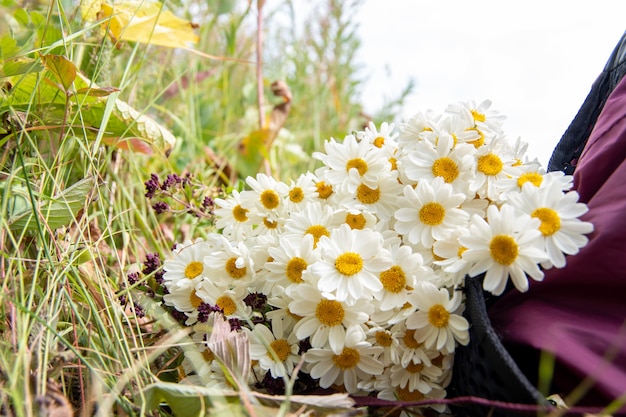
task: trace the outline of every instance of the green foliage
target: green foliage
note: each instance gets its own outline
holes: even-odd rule
[[[157,305],[149,309],[146,319],[134,314],[151,303],[138,295],[138,288],[156,288],[154,271],[131,283],[127,274],[143,270],[147,254],[167,255],[173,243],[212,230],[210,215],[201,205],[205,197],[215,197],[224,188],[241,187],[242,178],[268,166],[275,176],[286,180],[315,165],[308,155],[330,136],[339,136],[363,124],[355,53],[359,46],[355,24],[349,19],[359,4],[334,0],[326,2],[307,20],[310,24],[302,34],[292,30],[298,22],[281,23],[280,18],[295,7],[292,3],[265,4],[264,12],[266,50],[263,68],[263,112],[269,117],[284,102],[281,96],[273,96],[272,81],[283,80],[293,95],[290,112],[283,108],[284,126],[271,132],[272,123],[260,126],[256,92],[256,3],[225,0],[168,2],[163,9],[181,18],[192,16],[200,42],[192,49],[173,49],[144,42],[121,41],[110,36],[106,25],[84,10],[100,7],[98,2],[28,2],[27,6],[12,0],[0,1],[0,289],[0,414],[20,416],[45,415],[53,404],[86,415],[171,415],[170,411],[190,406],[198,399],[162,382],[179,380],[181,356],[179,345],[192,343],[182,336],[172,337],[179,328]],[[160,194],[172,210],[157,216],[144,184],[154,172],[160,179],[174,173],[203,186],[202,193],[183,185]],[[227,402],[229,409],[218,411],[226,415],[244,413],[237,403]],[[164,398],[172,408],[158,406]]]

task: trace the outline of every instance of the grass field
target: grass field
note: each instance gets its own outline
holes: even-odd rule
[[[326,138],[354,130],[378,115],[363,115],[358,96],[363,77],[354,59],[360,44],[350,17],[359,4],[334,0],[319,3],[303,28],[295,22],[294,2],[176,1],[153,5],[132,3],[112,14],[106,2],[20,2],[5,0],[0,4],[0,83],[0,180],[0,414],[20,416],[76,415],[168,415],[168,409],[150,410],[148,386],[160,381],[175,381],[187,335],[147,294],[155,284],[153,271],[130,283],[127,274],[144,271],[150,259],[166,256],[174,243],[212,231],[210,199],[231,188],[238,188],[244,176],[262,171],[286,180],[315,165],[309,156]],[[170,175],[179,176],[193,186],[173,187],[146,199],[146,185],[153,174],[163,181]],[[149,24],[123,27],[135,13],[150,17]],[[386,117],[403,99],[384,107]]]

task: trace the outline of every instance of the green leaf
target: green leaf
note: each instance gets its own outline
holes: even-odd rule
[[[37,230],[38,226],[35,216],[40,216],[40,223],[45,223],[53,230],[70,224],[80,210],[88,205],[91,193],[95,186],[95,180],[92,176],[77,182],[51,198],[40,194],[37,206],[33,207],[31,199],[25,187],[13,187],[10,192],[7,209],[9,227],[13,230],[26,230],[33,231]]]
[[[18,55],[21,49],[17,47],[17,42],[14,38],[9,35],[4,35],[0,40],[0,57],[6,60],[14,57]]]
[[[154,410],[163,403],[167,403],[176,417],[198,417],[204,409],[204,415],[209,415],[208,409],[213,413],[215,408],[221,409],[226,407],[230,408],[228,403],[235,403],[240,409],[238,396],[227,399],[220,390],[174,383],[159,382],[148,386],[143,390],[143,394],[138,400],[143,400],[147,409]],[[230,410],[234,414],[226,414],[230,416],[243,416],[243,414],[235,412],[237,407]]]
[[[0,78],[4,78],[19,75],[42,71],[43,68],[39,62],[39,61],[29,58],[21,58],[19,59],[12,59],[4,62],[4,64],[0,68]]]
[[[54,74],[61,84],[65,92],[68,93],[77,75],[77,70],[75,65],[64,56],[48,54],[49,55],[42,55],[41,58],[44,65],[48,70]]]
[[[119,92],[120,90],[114,87],[100,87],[96,88],[88,87],[84,87],[77,90],[76,94],[83,94],[87,95],[91,97],[106,97],[110,95],[115,92]]]
[[[69,120],[76,114],[80,114],[80,118],[86,127],[85,133],[95,138],[96,132],[100,132],[104,143],[124,149],[130,149],[148,154],[154,151],[167,155],[175,145],[176,139],[171,132],[149,116],[138,111],[123,101],[116,98],[118,89],[114,87],[100,87],[94,84],[79,72],[73,82],[77,92],[73,97]],[[56,126],[63,120],[66,109],[66,94],[57,83],[41,82],[41,73],[30,73],[25,75],[9,77],[12,87],[9,93],[4,96],[0,95],[0,114],[9,111],[23,111],[36,114],[42,125]],[[107,110],[107,105],[111,99],[111,104]]]
[[[13,16],[16,21],[17,22],[24,27],[28,26],[30,22],[30,18],[28,13],[25,9],[21,8],[19,8],[14,12]]]

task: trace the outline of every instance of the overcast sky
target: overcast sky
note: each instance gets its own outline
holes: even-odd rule
[[[442,112],[449,103],[461,100],[493,100],[493,108],[508,116],[504,128],[511,141],[521,136],[529,144],[529,156],[537,156],[545,167],[554,147],[582,104],[594,81],[603,68],[613,49],[626,29],[626,0],[596,0],[592,1],[538,0],[513,1],[491,0],[365,0],[358,18],[362,43],[361,61],[369,78],[365,85],[363,98],[366,109],[373,112],[381,106],[384,96],[399,92],[410,77],[416,81],[416,87],[404,111],[405,118],[416,112],[431,109]]]

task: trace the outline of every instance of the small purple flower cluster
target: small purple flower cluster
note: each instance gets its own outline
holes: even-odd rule
[[[193,179],[189,172],[182,177],[176,174],[168,174],[162,182],[157,174],[152,173],[149,180],[144,182],[146,190],[145,197],[151,200],[157,198],[162,199],[153,203],[152,207],[156,214],[160,214],[177,211],[172,206],[179,206],[184,208],[178,212],[191,214],[199,218],[213,217],[214,203],[213,199],[207,195],[196,201],[197,190],[188,191],[190,187],[194,186]]]

